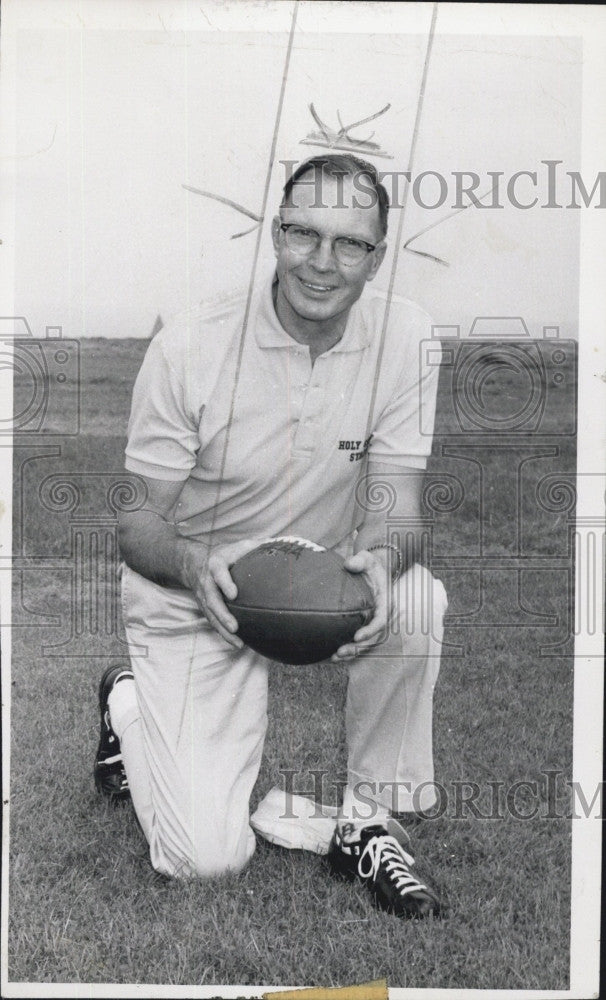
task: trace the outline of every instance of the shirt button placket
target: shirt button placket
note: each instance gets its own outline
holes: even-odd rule
[[[298,422],[295,430],[293,444],[296,451],[310,451],[308,419],[307,415],[309,383],[311,376],[308,351],[295,350],[293,358],[292,371],[292,382],[296,395],[296,407]]]
[[[323,355],[317,358],[312,370],[311,380],[304,395],[302,424],[304,424],[301,447],[306,451],[310,451],[315,447],[321,428],[321,406],[323,395],[323,380],[321,376],[321,371],[324,366],[325,359]]]

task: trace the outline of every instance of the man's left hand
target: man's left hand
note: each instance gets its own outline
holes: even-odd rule
[[[395,604],[393,600],[393,590],[389,573],[389,550],[372,551],[362,550],[345,561],[344,568],[353,573],[362,573],[373,593],[375,605],[375,611],[372,620],[356,632],[351,643],[341,646],[330,659],[335,662],[349,660],[365,652],[386,638],[395,613]]]

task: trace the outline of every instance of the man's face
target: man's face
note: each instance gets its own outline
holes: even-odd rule
[[[347,313],[362,293],[365,283],[373,279],[383,259],[386,247],[382,240],[378,204],[363,208],[365,199],[355,189],[352,177],[334,178],[321,175],[316,183],[296,183],[292,189],[290,204],[282,209],[282,218],[273,219],[272,233],[277,262],[279,293],[296,317],[325,324]],[[281,222],[292,223],[314,230],[322,236],[321,244],[308,256],[297,254],[286,246],[285,235],[280,229]],[[378,247],[375,251],[367,254],[359,264],[348,266],[341,263],[335,257],[332,241],[339,236],[355,238]],[[311,172],[302,176],[301,181],[312,182],[315,175]],[[354,195],[363,206],[355,204]]]

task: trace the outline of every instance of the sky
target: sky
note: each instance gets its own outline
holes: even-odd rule
[[[25,315],[34,334],[42,336],[46,325],[61,326],[65,337],[147,337],[159,313],[164,318],[204,298],[247,283],[254,263],[255,233],[232,241],[230,235],[248,228],[248,220],[233,209],[185,190],[185,184],[222,195],[260,214],[287,53],[292,4],[281,4],[267,31],[233,5],[225,5],[221,25],[200,17],[188,30],[176,30],[167,14],[177,7],[168,0],[161,8],[167,17],[136,19],[137,4],[126,4],[130,17],[121,28],[112,21],[115,4],[108,4],[105,16],[30,21],[16,32],[14,315]],[[448,195],[442,207],[430,207],[440,196],[439,180],[428,176],[406,203],[402,240],[439,221],[413,247],[448,261],[448,267],[398,248],[393,288],[424,306],[438,324],[458,326],[464,336],[476,316],[522,316],[533,336],[541,336],[543,325],[558,325],[564,335],[575,335],[578,315],[579,210],[517,209],[502,194],[503,208],[469,209],[448,219],[456,202],[454,171],[473,171],[481,177],[480,194],[492,187],[488,171],[501,172],[504,184],[517,171],[537,171],[540,202],[546,199],[546,158],[559,161],[563,205],[570,201],[565,173],[580,168],[582,48],[578,37],[519,33],[514,19],[495,18],[493,32],[454,31],[439,10],[410,179],[427,170],[443,176]],[[357,138],[371,135],[393,158],[373,160],[382,170],[405,171],[408,167],[431,16],[431,5],[374,5],[373,32],[361,31],[345,5],[303,5],[294,34],[278,127],[258,273],[271,266],[272,252],[268,229],[286,173],[281,160],[299,160],[321,150],[300,143],[315,127],[308,107],[311,102],[326,125],[355,122],[391,104],[384,116],[352,131]],[[376,284],[389,285],[401,208],[390,219],[391,246]],[[532,197],[532,182],[521,177],[516,188],[521,200]],[[60,0],[54,10],[71,9]]]

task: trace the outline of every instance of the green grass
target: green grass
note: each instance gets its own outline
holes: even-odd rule
[[[343,985],[385,977],[391,987],[505,989],[564,989],[568,984],[570,897],[570,826],[564,782],[570,775],[572,738],[572,656],[539,657],[539,646],[565,634],[565,628],[471,628],[450,624],[445,640],[465,653],[444,657],[435,703],[436,777],[451,797],[442,817],[410,822],[414,853],[450,901],[450,918],[441,922],[405,923],[373,910],[362,888],[337,883],[326,875],[321,858],[260,843],[245,873],[209,882],[173,883],[152,872],[145,843],[130,807],[111,808],[94,793],[91,772],[97,737],[96,687],[107,657],[121,652],[116,635],[108,637],[103,651],[93,639],[82,658],[42,656],[42,644],[64,639],[69,632],[70,596],[62,558],[69,562],[70,528],[66,514],[44,515],[37,506],[36,484],[50,472],[73,470],[119,472],[130,386],[144,344],[112,341],[83,344],[83,430],[80,438],[61,441],[61,456],[23,465],[26,496],[22,529],[25,552],[33,568],[36,556],[54,556],[55,569],[30,569],[24,574],[23,609],[17,592],[13,638],[10,913],[8,969],[10,981],[100,983]],[[345,755],[342,713],[346,680],[343,668],[273,668],[270,675],[270,728],[253,807],[278,779],[281,768],[297,769],[299,790],[311,788],[310,769],[326,770],[325,799],[334,805],[334,782],[344,774]],[[457,817],[453,782],[477,782],[483,790],[477,804],[488,813],[490,782],[540,781],[543,768],[561,769],[555,813],[564,818],[546,818],[546,802],[535,819]],[[436,519],[435,549],[442,556],[456,555],[474,543],[476,499],[471,495],[462,507]],[[537,571],[527,583],[533,605],[565,617],[569,601],[560,572]],[[566,553],[566,525],[560,518],[535,514],[527,529],[535,553],[548,556]],[[472,575],[446,573],[453,618],[474,606],[477,585]],[[544,469],[574,470],[574,455],[562,445],[559,457]],[[487,479],[502,491],[502,470],[497,454],[484,470]],[[57,627],[34,627],[41,612],[60,616]],[[505,554],[513,543],[505,530],[499,540]],[[519,793],[518,806],[530,809],[534,800]],[[434,468],[445,468],[437,441]],[[17,452],[15,470],[31,451]]]

